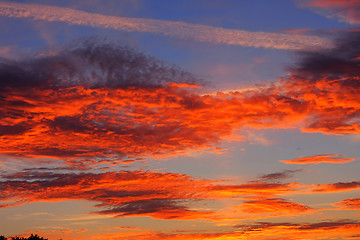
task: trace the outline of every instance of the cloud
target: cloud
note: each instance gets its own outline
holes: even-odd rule
[[[190,84],[196,82],[198,85],[201,81],[188,73],[181,70],[177,67],[137,51],[127,46],[122,46],[106,40],[98,38],[89,38],[82,41],[74,41],[66,45],[60,49],[55,49],[52,53],[35,56],[32,59],[14,60],[1,59],[0,72],[3,80],[0,84],[0,92],[8,88],[13,88],[22,90],[26,88],[35,88],[46,90],[58,90],[61,88],[80,86],[85,86],[92,89],[96,88],[107,87],[112,89],[121,88],[138,87],[138,86],[150,88],[161,86],[168,82],[186,83]],[[10,103],[14,105],[28,107],[35,106],[30,103],[19,100]]]
[[[283,32],[291,34],[302,34],[304,35],[310,32],[312,30],[308,28],[302,28],[300,29],[284,29]]]
[[[360,198],[355,198],[351,199],[346,199],[339,202],[333,205],[338,206],[342,208],[349,209],[359,210],[360,208]]]
[[[252,214],[257,214],[264,217],[287,215],[287,216],[291,215],[295,215],[312,212],[313,209],[309,207],[302,204],[290,202],[284,199],[280,198],[265,198],[259,199],[244,201],[246,202],[238,207],[244,212]]]
[[[311,230],[324,229],[326,230],[327,229],[329,230],[338,228],[339,226],[354,225],[358,226],[359,224],[359,222],[355,220],[342,220],[340,221],[330,221],[317,223],[307,224],[302,224],[300,228],[299,229]]]
[[[306,0],[300,2],[302,7],[309,7],[314,9],[318,12],[322,13],[331,18],[336,17],[341,21],[346,22],[352,24],[356,24],[360,23],[360,5],[359,1],[355,0],[349,0],[345,1],[339,0]]]
[[[179,154],[188,150],[210,148],[231,134],[234,129],[242,126],[269,127],[283,121],[287,111],[293,112],[291,105],[268,99],[273,97],[267,91],[259,93],[253,92],[246,95],[237,93],[219,94],[215,96],[198,94],[197,89],[203,86],[202,81],[176,67],[140,53],[127,47],[87,40],[70,46],[53,54],[17,61],[3,60],[0,65],[0,76],[3,81],[0,84],[1,101],[0,114],[0,125],[2,130],[0,153],[20,157],[44,157],[68,159],[91,158],[93,162],[98,157],[114,159],[130,157]]]
[[[262,86],[242,91],[219,92],[214,94],[204,94],[205,86],[203,81],[177,67],[138,52],[130,48],[92,39],[70,44],[50,54],[22,60],[9,60],[3,59],[0,63],[0,103],[1,154],[15,157],[63,159],[69,165],[77,166],[73,161],[82,161],[89,166],[98,163],[117,164],[115,160],[150,156],[154,157],[173,156],[195,150],[215,149],[221,141],[233,139],[232,134],[237,130],[241,137],[241,129],[287,128],[300,128],[305,132],[320,132],[326,134],[355,134],[360,132],[360,109],[358,98],[360,91],[360,74],[358,66],[360,62],[359,33],[353,33],[338,41],[337,47],[331,50],[316,52],[302,52],[300,62],[290,69],[289,75],[268,86]],[[328,156],[332,160],[337,158]]]
[[[238,225],[236,231],[225,231],[198,233],[189,232],[183,233],[170,233],[150,231],[146,231],[127,233],[122,232],[105,234],[99,234],[90,239],[114,239],[125,238],[129,240],[146,240],[150,239],[161,240],[168,240],[172,239],[181,240],[201,240],[205,239],[216,240],[222,239],[233,240],[239,239],[258,240],[274,239],[279,240],[297,240],[320,239],[349,239],[357,235],[360,228],[359,222],[355,220],[340,220],[336,221],[327,221],[311,223],[299,223],[281,222],[277,223],[263,222],[257,222],[253,224]]]
[[[335,155],[337,154],[333,155],[316,155],[304,157],[296,159],[286,160],[279,160],[282,162],[288,164],[314,164],[327,163],[342,164],[350,162],[357,160],[353,158],[346,158],[340,155]]]
[[[233,210],[242,211],[241,219],[250,218],[259,218],[259,211],[265,212],[267,217],[272,216],[275,209],[282,215],[289,215],[312,211],[311,208],[301,204],[289,202],[281,198],[275,198],[279,194],[286,195],[295,193],[304,187],[296,183],[288,183],[284,184],[276,183],[252,182],[236,185],[227,185],[217,181],[193,178],[188,175],[173,173],[165,173],[146,171],[129,171],[94,173],[85,172],[81,173],[64,173],[44,171],[26,171],[0,175],[0,202],[2,208],[20,205],[33,202],[49,202],[69,200],[86,200],[94,202],[100,210],[94,213],[116,217],[139,216],[147,216],[158,219],[205,219],[219,221],[226,219],[237,219],[241,216],[233,217]],[[208,207],[204,211],[207,200],[222,200],[242,197],[245,201],[243,205],[231,207],[231,214],[226,210]]]
[[[320,132],[334,134],[355,133],[360,131],[360,126],[358,122],[360,114],[357,95],[359,94],[360,79],[359,78],[359,60],[360,50],[359,45],[360,33],[350,33],[338,40],[336,48],[326,51],[303,53],[298,63],[291,69],[288,77],[284,79],[283,86],[287,91],[285,94],[293,101],[299,101],[303,103],[307,103],[307,109],[309,113],[305,120],[304,132]]]
[[[210,188],[211,193],[215,193],[220,196],[237,196],[241,195],[248,196],[269,196],[267,197],[274,196],[280,194],[287,194],[294,193],[302,189],[305,186],[301,186],[299,183],[293,182],[295,183],[271,183],[259,181],[256,181],[238,185],[216,185]]]
[[[312,36],[305,36],[279,33],[251,32],[240,30],[229,29],[181,22],[173,22],[169,21],[139,18],[127,18],[123,17],[109,16],[81,11],[68,8],[36,4],[23,4],[0,1],[0,15],[9,17],[22,18],[31,18],[31,19],[61,22],[65,22],[70,24],[106,28],[125,31],[149,32],[161,34],[168,36],[177,37],[218,44],[239,45],[249,47],[259,47],[281,49],[298,49],[331,47],[332,43],[330,40]]]
[[[312,191],[317,192],[321,192],[326,193],[331,192],[335,192],[350,191],[355,190],[360,188],[360,181],[353,181],[351,182],[339,182],[331,184],[319,184],[313,187]]]
[[[277,183],[252,182],[236,185],[225,185],[220,182],[193,178],[187,175],[174,173],[165,173],[146,171],[128,171],[97,173],[84,172],[80,173],[58,173],[30,171],[1,175],[0,188],[0,200],[5,203],[1,207],[15,207],[19,205],[34,202],[48,202],[68,200],[87,200],[96,203],[95,207],[100,209],[92,213],[116,217],[143,216],[166,220],[185,220],[204,219],[219,222],[234,220],[256,219],[314,213],[315,209],[300,203],[292,202],[276,196],[301,193],[304,188],[312,190],[309,186],[301,186],[296,183],[281,184]],[[139,239],[201,239],[212,239],[221,236],[236,239],[240,236],[246,236],[250,239],[267,239],[276,236],[285,238],[304,234],[304,239],[324,233],[331,237],[336,236],[354,235],[360,228],[360,224],[356,221],[346,220],[330,222],[310,223],[265,223],[242,226],[237,226],[238,230],[234,232],[225,232],[198,234],[187,233],[165,234],[158,235],[155,231],[150,234],[134,233],[134,238],[140,234]],[[228,199],[244,199],[243,205],[234,205],[224,209],[206,206],[207,200],[214,201]],[[347,199],[337,205],[351,209],[357,209],[358,199]],[[336,190],[345,190],[342,186]]]
[[[2,207],[14,206],[32,202],[46,201],[79,200],[87,200],[97,202],[96,207],[104,209],[95,213],[106,214],[119,217],[126,216],[149,216],[160,219],[188,219],[205,218],[213,213],[209,211],[198,211],[189,209],[185,204],[197,200],[197,201],[207,197],[207,189],[213,181],[201,180],[196,180],[186,175],[167,173],[136,171],[122,171],[120,172],[110,172],[97,174],[93,173],[81,173],[77,174],[73,173],[23,172],[12,174],[2,175],[0,200],[8,202],[10,205],[2,205]]]
[[[265,181],[273,181],[286,179],[292,177],[293,173],[295,173],[301,171],[301,169],[296,169],[298,170],[286,170],[279,172],[268,174],[262,176],[259,178]]]
[[[8,58],[14,57],[15,53],[14,55],[14,51],[13,47],[9,46],[0,46],[0,56]]]
[[[202,85],[201,81],[174,66],[152,58],[126,47],[103,44],[99,46],[90,40],[91,43],[83,43],[73,49],[60,51],[55,55],[43,56],[27,61],[17,61],[3,60],[0,64],[0,76],[2,80],[0,84],[1,103],[0,112],[1,146],[0,153],[21,156],[67,157],[109,155],[120,157],[127,155],[136,155],[140,153],[153,154],[186,149],[191,145],[205,145],[218,137],[213,136],[211,140],[194,130],[197,126],[189,126],[180,122],[183,117],[191,115],[185,112],[202,107],[203,102],[200,97],[185,89],[194,87],[195,80],[198,86]]]
[[[322,239],[334,237],[341,237],[350,236],[359,231],[360,227],[360,223],[355,220],[339,220],[337,221],[326,221],[315,223],[281,223],[259,222],[253,225],[239,225],[238,228],[242,230],[242,233],[250,239],[276,239],[292,239],[302,240],[309,239]]]
[[[154,218],[161,219],[171,220],[172,219],[182,220],[197,219],[214,219],[214,211],[196,211],[188,210],[187,207],[181,205],[177,202],[185,201],[189,199],[180,199],[176,200],[172,199],[149,199],[147,200],[140,200],[136,201],[128,202],[118,207],[114,207],[110,209],[97,212],[97,213],[102,214],[107,214],[116,215],[116,217],[137,216],[150,216]]]

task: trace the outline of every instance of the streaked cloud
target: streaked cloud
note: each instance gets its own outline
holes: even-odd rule
[[[204,42],[219,44],[238,45],[248,47],[256,47],[299,50],[300,49],[314,49],[333,46],[330,40],[318,37],[287,34],[279,33],[253,32],[202,25],[151,19],[137,18],[130,18],[102,15],[73,9],[54,6],[35,4],[22,4],[2,1],[0,4],[0,15],[9,17],[22,18],[26,18],[49,21],[64,22],[71,24],[114,29],[124,31],[151,32],[173,37],[177,37]]]
[[[360,181],[354,181],[350,182],[340,182],[329,184],[319,184],[314,186],[313,189],[314,192],[323,192],[321,193],[336,192],[351,191],[355,190],[360,189]]]
[[[97,203],[96,207],[101,209],[94,213],[116,217],[141,216],[147,216],[158,219],[204,219],[218,221],[226,219],[241,219],[270,217],[275,216],[271,211],[277,209],[279,215],[291,215],[303,212],[311,212],[311,208],[301,204],[290,202],[282,198],[277,198],[277,195],[286,195],[293,194],[307,187],[296,183],[269,183],[258,181],[231,185],[218,181],[192,178],[188,175],[173,173],[165,173],[146,171],[128,171],[97,173],[58,173],[34,171],[25,171],[12,174],[1,174],[0,189],[0,198],[3,203],[0,207],[4,208],[28,203],[48,201],[49,202],[69,200],[87,200]],[[205,208],[206,200],[222,200],[234,198],[244,199],[246,201],[241,205],[222,210],[215,208]],[[234,211],[240,212],[238,216],[233,216]],[[261,210],[265,215],[258,214]]]
[[[194,178],[188,175],[173,173],[164,173],[152,171],[128,171],[97,173],[84,172],[80,173],[60,173],[32,171],[25,171],[11,174],[2,174],[0,183],[0,200],[8,204],[3,204],[0,208],[13,207],[28,203],[39,202],[49,202],[69,200],[87,200],[96,203],[95,207],[100,209],[92,213],[114,217],[133,217],[146,216],[157,219],[170,220],[186,220],[205,219],[214,223],[228,221],[242,221],[252,219],[267,219],[273,217],[287,217],[304,214],[312,214],[318,210],[304,204],[287,200],[282,196],[297,194],[307,194],[354,190],[360,188],[358,182],[328,184],[313,186],[302,185],[298,183],[273,183],[261,182],[261,178],[256,181],[239,184],[226,184],[222,181],[215,181]],[[339,236],[335,234],[344,234],[345,229],[359,230],[359,223],[348,221],[295,224],[288,223],[276,225],[276,222],[266,226],[250,225],[246,228],[238,226],[240,230],[235,232],[219,232],[213,235],[204,234],[186,235],[179,234],[159,235],[154,231],[149,235],[142,235],[141,231],[136,233],[132,231],[130,235],[138,236],[139,233],[143,239],[164,239],[161,237],[176,237],[180,239],[186,239],[190,236],[200,239],[210,239],[216,236],[223,236],[236,238],[245,234],[250,239],[266,239],[267,234],[286,237],[291,236],[296,233],[303,233],[312,236],[320,231],[328,229],[327,236]],[[347,199],[335,205],[347,209],[358,209],[358,199]],[[223,209],[207,206],[208,201],[221,201],[238,199]],[[263,228],[256,231],[253,228]]]
[[[287,222],[279,223],[263,222],[259,222],[253,225],[239,225],[238,227],[243,231],[242,233],[250,239],[274,239],[274,237],[278,237],[275,239],[291,239],[295,240],[320,239],[342,237],[355,235],[360,228],[360,223],[355,220],[340,220],[336,221],[327,221],[311,223],[293,223]]]
[[[47,201],[51,202],[55,201],[70,200],[85,200],[94,201],[98,203],[97,207],[103,208],[96,213],[120,217],[123,216],[150,216],[154,218],[165,219],[188,219],[205,218],[213,212],[191,210],[184,204],[195,200],[199,200],[207,196],[206,189],[214,182],[205,180],[196,180],[186,175],[177,174],[139,171],[122,171],[120,172],[112,172],[97,174],[93,173],[67,174],[44,172],[24,172],[7,175],[2,175],[2,178],[7,180],[1,181],[1,190],[0,199],[11,203],[0,207],[4,207],[14,206],[32,202]]]
[[[281,240],[285,239],[290,240],[326,239],[338,238],[347,239],[355,239],[360,229],[360,223],[355,220],[338,220],[334,221],[325,221],[309,223],[303,223],[281,222],[276,223],[268,222],[256,222],[252,224],[236,225],[236,231],[226,231],[198,233],[190,232],[183,233],[179,232],[169,233],[142,230],[144,231],[132,232],[105,233],[89,236],[85,239],[113,240],[121,238],[125,238],[129,240],[147,240],[151,239],[160,240],[168,240],[172,239],[181,240],[220,240],[224,239],[229,240],[245,239],[252,240]]]
[[[304,157],[296,159],[286,160],[279,160],[282,162],[288,164],[314,164],[327,163],[342,164],[350,162],[357,160],[353,158],[345,158],[344,156],[338,155],[334,154],[336,155],[317,155]]]

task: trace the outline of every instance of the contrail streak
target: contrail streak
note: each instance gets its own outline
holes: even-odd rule
[[[36,4],[23,4],[0,1],[0,15],[15,18],[27,18],[39,20],[44,20],[52,22],[65,22],[69,24],[106,28],[124,31],[132,31],[158,33],[168,36],[194,40],[202,42],[208,42],[216,44],[238,45],[248,47],[258,47],[291,50],[298,50],[324,48],[328,48],[334,46],[331,40],[313,36],[296,35],[280,33],[254,32],[232,29],[180,22],[139,18],[127,18],[123,17],[109,16],[61,7]]]

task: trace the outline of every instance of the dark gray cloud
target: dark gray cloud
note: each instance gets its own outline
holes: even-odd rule
[[[109,41],[101,41],[96,38],[92,38],[82,41],[76,41],[63,47],[38,56],[33,58],[18,60],[13,60],[1,59],[0,64],[0,93],[9,88],[23,89],[24,90],[35,87],[38,89],[56,88],[76,86],[83,86],[91,88],[109,87],[110,88],[145,87],[157,87],[162,86],[167,82],[199,83],[201,81],[189,73],[181,70],[177,66],[169,64],[150,56],[148,56],[130,47],[113,43]]]
[[[296,169],[298,170],[286,170],[279,172],[268,174],[262,176],[259,178],[265,181],[274,181],[287,179],[292,177],[294,173],[302,171],[301,169]]]

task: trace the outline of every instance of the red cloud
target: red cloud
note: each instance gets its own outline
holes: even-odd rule
[[[300,127],[307,132],[321,132],[327,134],[360,133],[360,126],[357,120],[360,116],[360,108],[358,97],[360,93],[359,64],[360,49],[355,48],[359,45],[360,34],[353,34],[348,39],[338,42],[337,48],[320,53],[305,53],[302,62],[292,69],[288,77],[280,80],[271,86],[240,92],[218,93],[214,95],[199,94],[197,87],[201,87],[202,83],[191,75],[174,67],[126,48],[106,45],[88,45],[60,52],[56,55],[20,62],[6,62],[0,64],[0,76],[3,80],[0,84],[0,144],[0,153],[11,156],[66,159],[70,165],[76,166],[76,160],[85,161],[89,164],[116,159],[179,154],[192,150],[214,148],[221,140],[230,139],[234,129],[251,128],[279,128]]]
[[[287,160],[279,160],[287,164],[310,164],[329,163],[346,163],[357,160],[353,158],[344,158],[343,156],[339,155],[313,155],[315,156],[302,157],[302,158]]]

